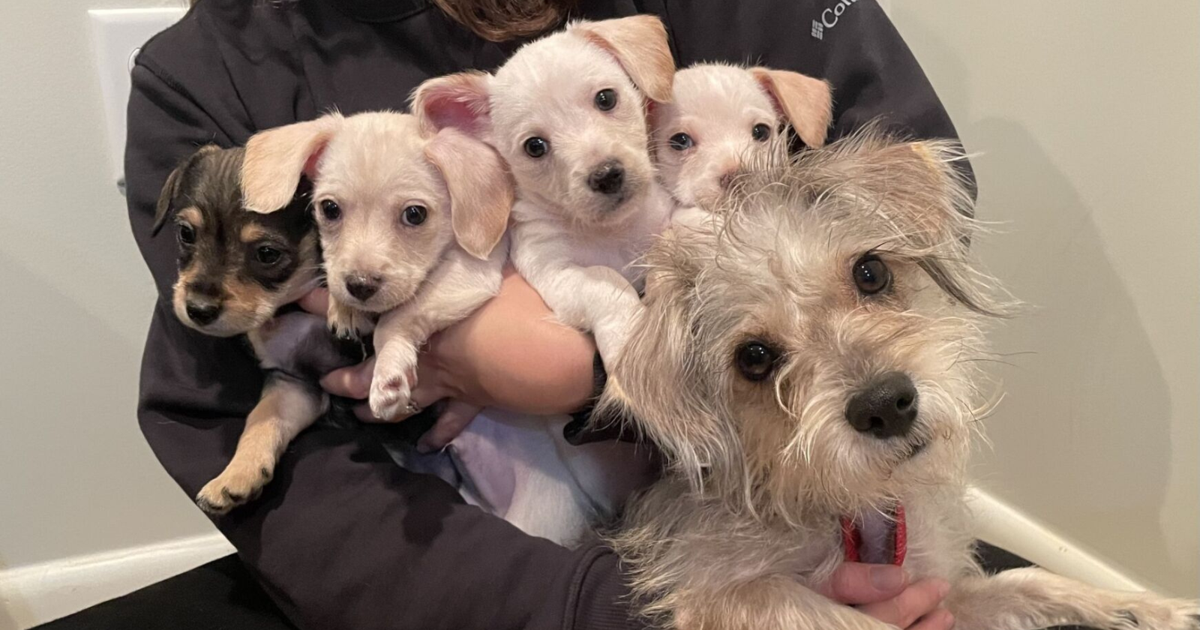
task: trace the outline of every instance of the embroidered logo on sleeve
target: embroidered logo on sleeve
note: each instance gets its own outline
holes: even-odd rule
[[[855,4],[859,0],[839,0],[836,4],[823,10],[819,18],[813,20],[811,33],[812,37],[819,40],[823,40],[826,29],[831,29],[837,25],[840,18],[851,5]]]

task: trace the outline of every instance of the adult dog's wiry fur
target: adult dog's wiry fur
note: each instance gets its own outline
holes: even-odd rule
[[[872,130],[744,178],[717,213],[679,222],[648,255],[646,306],[611,377],[601,408],[630,410],[671,461],[670,473],[636,502],[614,543],[634,571],[634,587],[647,613],[671,628],[731,630],[881,628],[885,625],[856,610],[827,600],[813,591],[845,558],[842,522],[860,523],[866,537],[887,529],[887,518],[903,506],[907,532],[907,569],[915,578],[938,577],[953,583],[947,605],[961,629],[1030,630],[1065,623],[1107,628],[1194,629],[1196,604],[1144,594],[1103,591],[1033,568],[984,577],[972,555],[972,530],[963,492],[969,440],[987,406],[979,360],[986,357],[983,323],[1008,309],[993,282],[969,264],[965,242],[976,226],[970,215],[970,196],[953,163],[962,158],[956,146],[943,142],[899,143]]]

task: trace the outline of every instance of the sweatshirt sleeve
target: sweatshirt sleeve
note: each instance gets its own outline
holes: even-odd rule
[[[628,613],[627,590],[612,550],[597,544],[572,551],[526,535],[504,521],[465,504],[452,488],[435,478],[404,471],[365,431],[320,425],[301,434],[288,448],[262,498],[214,521],[284,613],[299,627],[312,630],[485,629],[597,629],[640,627]],[[176,245],[168,230],[150,238],[154,202],[171,168],[205,142],[231,146],[245,131],[234,131],[236,115],[211,103],[221,103],[219,70],[198,95],[167,75],[147,56],[133,69],[126,162],[129,220],[159,292],[143,358],[138,415],[141,430],[163,467],[190,497],[219,472],[231,457],[246,415],[256,402],[263,381],[255,360],[239,340],[207,337],[182,326],[171,313],[170,293],[175,277]]]

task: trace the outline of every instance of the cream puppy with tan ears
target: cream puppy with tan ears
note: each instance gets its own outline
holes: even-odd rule
[[[672,102],[654,106],[651,117],[656,160],[661,181],[683,206],[712,206],[745,165],[764,161],[769,157],[782,157],[789,148],[784,123],[789,124],[807,147],[816,148],[824,145],[832,115],[831,88],[827,82],[794,72],[757,67],[749,68],[724,64],[697,64],[677,72],[674,81]]]
[[[423,135],[414,116],[389,112],[369,112],[346,117],[336,113],[256,134],[247,144],[242,176],[246,208],[265,213],[287,204],[304,173],[313,181],[313,199],[330,293],[330,326],[341,333],[366,332],[371,317],[380,316],[374,339],[377,356],[370,401],[373,414],[388,419],[409,406],[419,347],[434,333],[468,316],[499,290],[507,248],[504,237],[513,198],[512,184],[501,159],[490,147],[454,129]]]
[[[596,22],[575,22],[564,30],[521,47],[496,74],[464,73],[428,80],[414,94],[413,110],[429,128],[459,127],[493,145],[507,161],[517,184],[517,201],[513,210],[512,259],[520,274],[534,287],[562,323],[592,332],[606,364],[619,353],[630,318],[639,310],[639,271],[631,266],[668,222],[675,205],[667,191],[658,184],[650,155],[646,109],[648,100],[661,103],[670,100],[674,66],[664,27],[657,17],[644,15]]]

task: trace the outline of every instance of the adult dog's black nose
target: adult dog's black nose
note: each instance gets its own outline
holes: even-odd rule
[[[345,277],[345,286],[348,293],[355,298],[364,302],[377,293],[380,287],[380,278],[361,274],[351,274]]]
[[[588,185],[594,191],[606,195],[614,195],[621,191],[624,181],[624,167],[619,161],[610,160],[603,163],[588,176]]]
[[[222,309],[221,304],[187,302],[186,307],[186,312],[190,320],[200,326],[210,324],[218,318]]]
[[[910,431],[918,413],[917,399],[918,393],[911,379],[901,372],[890,372],[874,380],[851,398],[846,410],[846,418],[857,431],[882,439],[906,435]]]

